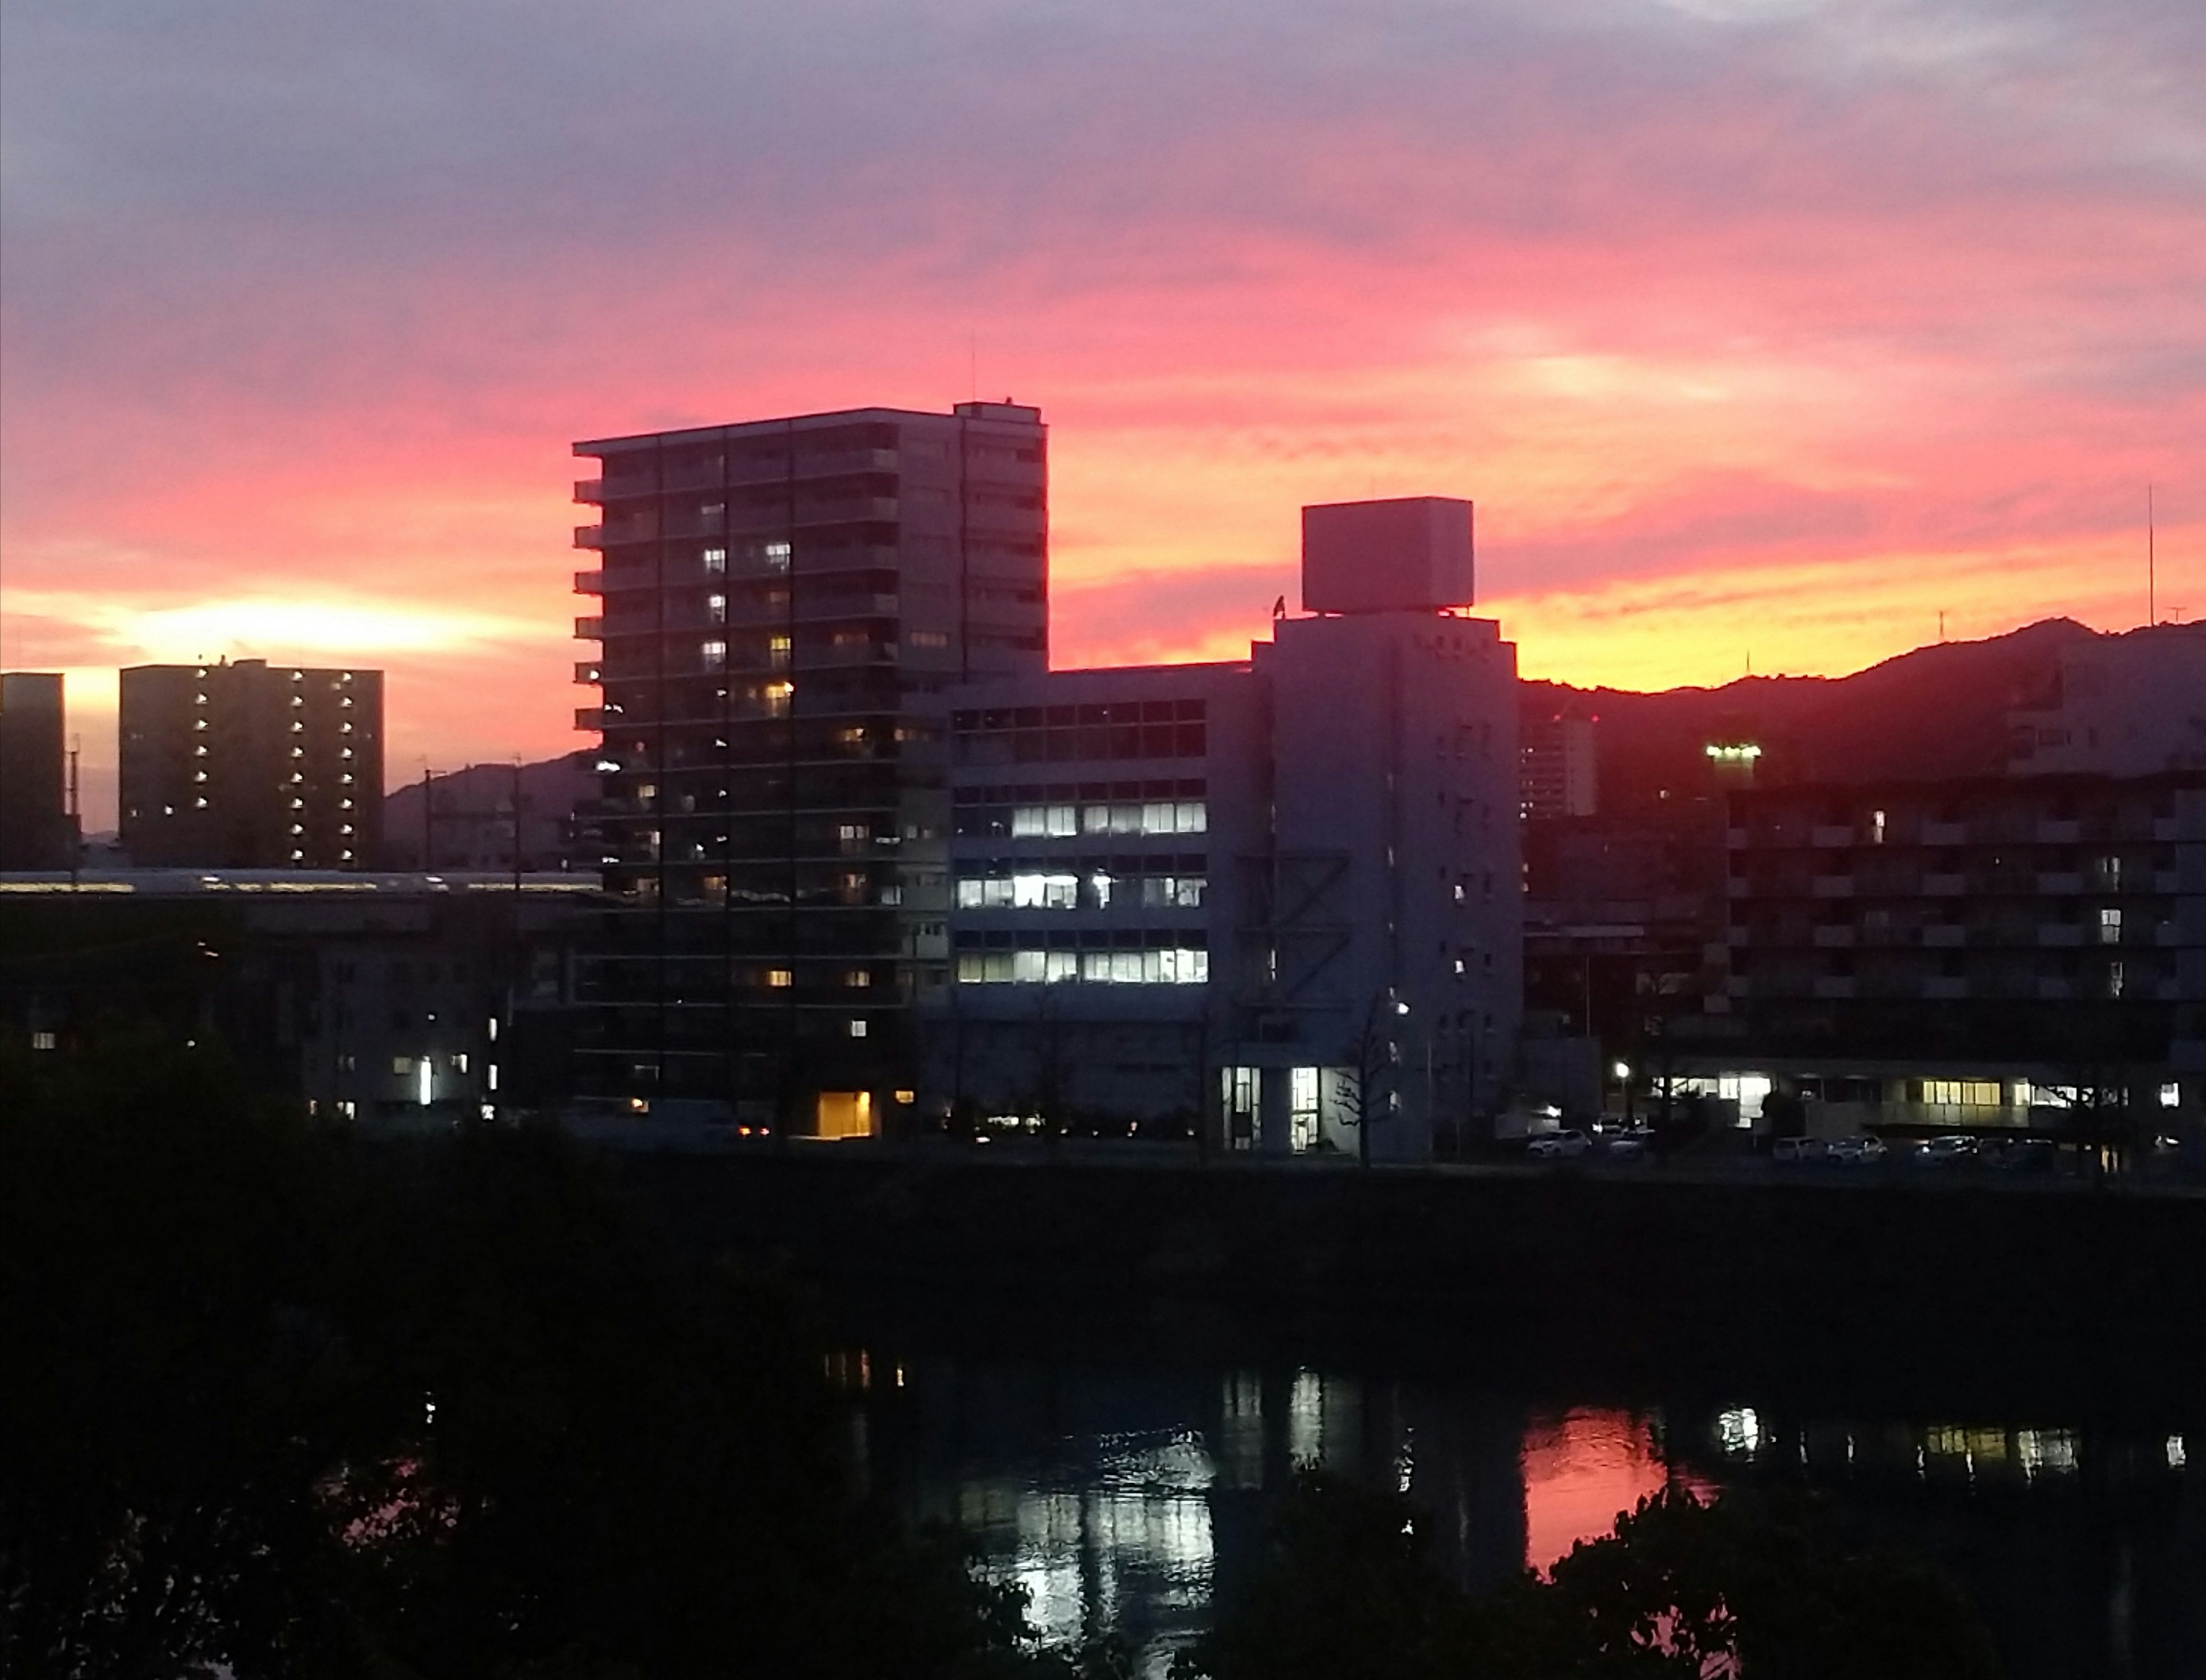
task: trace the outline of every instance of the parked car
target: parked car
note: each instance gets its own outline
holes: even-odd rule
[[[1556,1132],[1535,1137],[1528,1144],[1526,1153],[1529,1159],[1574,1159],[1587,1153],[1591,1147],[1591,1141],[1584,1132],[1577,1129],[1565,1129]]]
[[[1827,1159],[1838,1164],[1866,1165],[1881,1163],[1888,1158],[1890,1152],[1881,1140],[1874,1136],[1864,1135],[1836,1140],[1828,1144]]]
[[[1645,1158],[1649,1152],[1652,1133],[1648,1129],[1637,1128],[1609,1136],[1605,1141],[1605,1153],[1609,1158],[1618,1159],[1635,1159]]]
[[[1946,1135],[1931,1138],[1919,1151],[1917,1159],[1926,1165],[1941,1165],[1972,1162],[1980,1155],[1980,1145],[1976,1138],[1964,1135]]]
[[[2022,1173],[2050,1172],[2057,1163],[2057,1149],[2051,1141],[2041,1138],[2009,1140],[1998,1144],[1990,1154],[1991,1165],[2002,1171]]]
[[[1772,1151],[1773,1159],[1779,1163],[1810,1163],[1822,1161],[1827,1155],[1827,1147],[1822,1140],[1802,1137],[1788,1137],[1776,1140]]]

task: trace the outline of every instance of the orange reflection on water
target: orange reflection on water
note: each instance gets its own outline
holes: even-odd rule
[[[1526,1429],[1521,1455],[1526,1516],[1526,1563],[1544,1572],[1579,1541],[1608,1534],[1619,1516],[1674,1479],[1660,1456],[1648,1417],[1619,1410],[1574,1409],[1557,1418],[1535,1418]],[[1710,1484],[1680,1474],[1674,1478],[1705,1498],[1714,1491]]]

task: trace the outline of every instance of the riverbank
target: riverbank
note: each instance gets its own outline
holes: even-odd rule
[[[1538,1359],[1578,1358],[1620,1367],[1750,1358],[1811,1381],[1826,1367],[1904,1369],[1911,1385],[1943,1368],[1959,1379],[1989,1365],[2096,1388],[2126,1371],[2148,1388],[2206,1373],[2206,1199],[2072,1187],[2057,1192],[1898,1174],[1869,1183],[1571,1172],[1321,1171],[1118,1160],[1109,1165],[945,1153],[910,1156],[796,1147],[710,1155],[618,1155],[610,1167],[685,1245],[782,1264],[852,1308],[957,1321],[1140,1330],[1159,1317],[1279,1322],[1344,1346],[1382,1321],[1390,1343],[1420,1324],[1439,1337],[1475,1327]]]

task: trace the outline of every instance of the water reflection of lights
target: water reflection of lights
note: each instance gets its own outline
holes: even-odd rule
[[[1730,1456],[1752,1457],[1759,1451],[1763,1441],[1763,1431],[1758,1415],[1752,1408],[1741,1407],[1720,1412],[1716,1420],[1717,1439],[1722,1450]]]
[[[2165,1445],[2165,1456],[2167,1463],[2171,1469],[2180,1470],[2185,1469],[2187,1461],[2185,1439],[2181,1434],[2167,1436]]]
[[[961,1516],[984,1545],[983,1571],[994,1581],[1016,1582],[1029,1594],[1029,1618],[1047,1641],[1071,1641],[1123,1623],[1127,1605],[1137,1600],[1148,1610],[1197,1611],[1208,1602],[1215,1552],[1208,1493],[1218,1479],[1216,1465],[1199,1437],[1182,1430],[1170,1433],[1103,1436],[1094,1440],[1092,1463],[1057,1486],[969,1482],[961,1491]]]

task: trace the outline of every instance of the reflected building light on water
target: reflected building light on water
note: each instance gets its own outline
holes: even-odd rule
[[[1763,1432],[1758,1415],[1752,1408],[1742,1407],[1720,1412],[1715,1421],[1718,1444],[1726,1455],[1752,1458],[1759,1451],[1763,1442]]]
[[[1126,1623],[1129,1607],[1138,1603],[1145,1613],[1197,1611],[1208,1602],[1214,1569],[1214,1541],[1209,1498],[1218,1470],[1199,1437],[1184,1431],[1166,1435],[1106,1436],[1097,1439],[1090,1467],[1071,1477],[1085,1486],[1039,1486],[1000,1481],[967,1484],[961,1491],[960,1512],[983,1546],[982,1572],[989,1580],[1020,1585],[1028,1595],[1030,1620],[1047,1643],[1073,1642]]]
[[[2165,1445],[2165,1457],[2168,1467],[2174,1470],[2185,1469],[2187,1462],[2185,1438],[2179,1434],[2167,1436]]]

